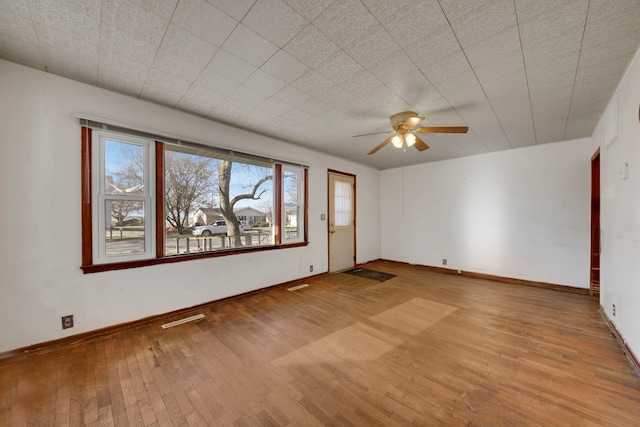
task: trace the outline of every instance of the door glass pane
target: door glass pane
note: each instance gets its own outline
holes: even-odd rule
[[[145,203],[142,201],[120,200],[105,200],[105,207],[106,228],[105,233],[105,251],[107,255],[115,255],[141,253],[145,251],[145,234],[144,219]]]
[[[104,180],[105,190],[105,194],[134,195],[142,195],[144,191],[144,147],[140,145],[109,140],[105,140],[104,146],[105,150],[104,156],[105,160],[105,175]]]
[[[353,221],[352,220],[353,216],[352,211],[352,186],[347,182],[335,181],[334,190],[334,216],[335,226],[347,226],[352,225]]]

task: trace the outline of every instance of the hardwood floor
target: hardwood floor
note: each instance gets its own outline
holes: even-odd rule
[[[336,425],[353,426],[436,425],[457,426],[640,426],[640,382],[598,312],[598,300],[590,296],[433,272],[423,268],[381,261],[368,264],[366,268],[398,275],[383,283],[342,273],[319,276],[302,282],[311,286],[288,292],[296,283],[236,299],[214,303],[180,317],[204,313],[205,319],[164,330],[159,326],[175,317],[65,347],[0,362],[0,425],[162,426],[167,425],[237,426]]]

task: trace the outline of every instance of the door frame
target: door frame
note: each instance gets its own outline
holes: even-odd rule
[[[590,229],[591,233],[589,283],[589,290],[591,295],[600,296],[600,264],[601,242],[600,215],[600,148],[598,148],[591,158],[591,212]]]
[[[356,231],[357,225],[357,184],[356,175],[351,173],[341,171],[327,168],[327,222],[326,226],[327,238],[327,271],[331,272],[330,257],[330,253],[331,249],[330,244],[330,234],[331,212],[329,212],[330,202],[330,175],[342,175],[353,179],[353,238],[354,246],[353,250],[354,262],[354,267],[357,263],[357,243],[356,239],[357,235]]]

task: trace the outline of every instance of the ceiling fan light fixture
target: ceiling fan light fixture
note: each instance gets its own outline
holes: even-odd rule
[[[394,147],[399,148],[401,148],[403,144],[403,140],[402,136],[398,135],[396,135],[392,137],[391,141]]]
[[[406,133],[405,136],[405,141],[407,146],[410,147],[414,145],[416,141],[416,136],[411,133]]]

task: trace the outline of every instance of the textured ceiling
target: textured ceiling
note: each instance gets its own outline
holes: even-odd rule
[[[640,0],[219,0],[0,0],[0,58],[224,122],[381,169],[590,136],[640,41]],[[366,153],[386,137],[382,135],[352,138],[356,134],[389,130],[388,116],[409,109],[427,117],[422,126],[439,125],[470,126],[468,135],[422,135],[432,149],[423,152],[395,149],[390,144],[373,156]]]

